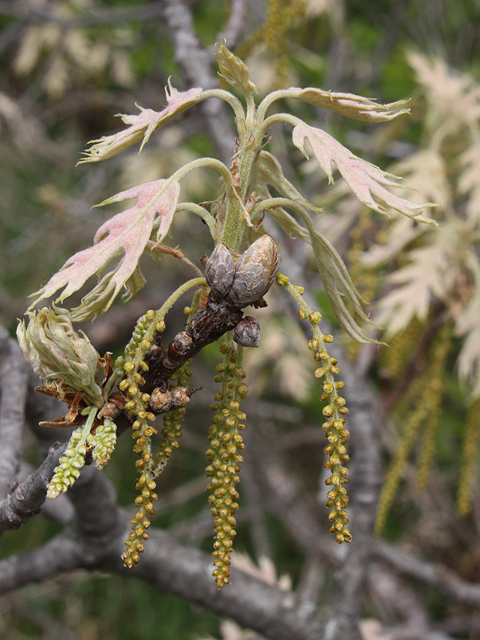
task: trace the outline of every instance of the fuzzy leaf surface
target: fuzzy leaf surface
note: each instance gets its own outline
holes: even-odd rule
[[[84,157],[78,164],[90,162],[97,162],[111,157],[142,140],[139,152],[141,151],[153,132],[183,111],[199,101],[199,95],[204,91],[200,88],[193,88],[181,93],[170,86],[170,93],[166,88],[167,107],[158,112],[151,109],[144,109],[137,105],[141,112],[137,115],[117,114],[128,127],[124,130],[109,136],[105,136],[90,143],[92,146],[84,152]]]
[[[329,182],[333,182],[333,162],[335,164],[343,178],[361,202],[372,209],[382,214],[387,214],[390,208],[418,221],[436,225],[435,221],[421,215],[424,208],[436,206],[432,203],[420,204],[411,202],[392,193],[389,189],[402,187],[397,177],[383,171],[378,167],[358,157],[323,130],[303,124],[294,128],[292,138],[294,144],[308,158],[304,145],[305,138],[309,141],[315,156],[320,165],[327,175]]]
[[[446,301],[455,289],[459,277],[462,249],[464,242],[461,226],[453,222],[444,226],[441,233],[430,233],[425,240],[429,243],[420,248],[411,250],[408,255],[411,263],[391,274],[388,278],[388,282],[397,286],[381,300],[378,306],[379,314],[376,318],[376,322],[386,327],[386,336],[390,337],[406,327],[415,316],[422,321],[426,319],[434,298]]]
[[[396,102],[385,104],[379,104],[375,100],[349,93],[337,93],[323,90],[316,88],[293,88],[288,89],[289,94],[293,97],[314,105],[338,112],[338,113],[357,120],[374,122],[387,121],[403,114],[409,113],[409,109],[403,107],[409,100],[401,100]]]
[[[103,276],[97,285],[82,301],[72,315],[78,321],[92,316],[96,317],[107,310],[123,287],[127,285],[127,298],[131,296],[144,282],[137,269],[139,260],[153,232],[157,243],[161,241],[168,231],[178,202],[180,187],[176,181],[169,185],[166,180],[158,180],[142,184],[120,193],[105,201],[101,205],[109,204],[134,198],[138,201],[129,209],[116,215],[101,226],[95,234],[94,245],[73,255],[58,272],[36,293],[37,299],[34,304],[43,299],[51,297],[64,288],[61,294],[56,301],[60,303],[80,289],[90,277],[101,272],[107,264],[115,258],[123,256],[115,269]]]
[[[219,75],[225,79],[230,85],[241,90],[245,95],[249,95],[257,91],[257,87],[250,79],[250,73],[246,64],[239,58],[232,53],[226,46],[224,41],[221,46],[217,44],[217,53],[215,53],[215,57],[219,66]]]

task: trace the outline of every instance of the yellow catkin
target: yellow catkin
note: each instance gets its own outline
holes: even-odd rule
[[[395,380],[398,378],[411,356],[419,337],[426,327],[426,322],[420,322],[415,316],[405,328],[398,332],[389,342],[389,347],[382,350],[379,362],[381,369],[385,371],[390,379]]]
[[[464,517],[471,511],[471,488],[476,475],[479,453],[480,413],[480,397],[471,404],[466,421],[462,452],[462,462],[457,497],[457,509],[460,516]]]
[[[246,397],[247,387],[243,381],[245,373],[242,367],[242,349],[228,340],[221,344],[221,350],[225,357],[223,365],[217,369],[221,371],[222,390],[215,397],[216,402],[211,406],[215,413],[209,433],[210,448],[205,452],[209,463],[206,469],[210,482],[208,486],[210,508],[214,521],[215,538],[213,555],[214,561],[213,575],[219,589],[229,583],[231,552],[236,531],[236,513],[239,495],[236,486],[239,482],[240,464],[243,460],[241,453],[244,447],[243,438],[240,432],[244,429],[245,414],[239,410],[240,400]]]
[[[333,335],[321,333],[319,322],[321,318],[320,313],[311,310],[302,298],[297,287],[284,280],[281,273],[276,279],[295,299],[300,306],[299,317],[309,319],[313,335],[308,344],[310,351],[315,345],[314,361],[322,365],[314,370],[315,377],[321,381],[323,394],[319,398],[327,403],[322,410],[324,421],[322,427],[328,442],[324,449],[328,459],[324,466],[329,472],[329,477],[324,481],[328,488],[326,505],[330,510],[328,517],[331,523],[330,533],[334,535],[338,543],[351,542],[353,536],[347,526],[349,521],[346,509],[349,500],[345,486],[347,479],[348,470],[345,465],[349,460],[346,446],[350,435],[346,427],[346,418],[348,411],[345,399],[337,392],[345,387],[344,381],[335,381],[334,376],[340,374],[336,359],[330,356],[327,348],[334,340]]]
[[[135,384],[131,384],[139,372],[129,371],[127,377],[129,383],[128,392],[135,406],[131,410],[132,417],[136,417],[133,423],[132,437],[136,441],[133,450],[139,456],[136,465],[138,477],[135,489],[139,492],[135,500],[137,511],[131,521],[132,529],[125,544],[126,548],[122,556],[125,566],[130,568],[139,562],[140,556],[144,548],[144,543],[148,538],[147,530],[150,525],[151,518],[155,513],[154,503],[157,499],[155,479],[168,461],[174,448],[178,447],[178,440],[182,433],[182,427],[179,421],[183,418],[185,408],[176,409],[164,417],[168,424],[163,430],[164,440],[160,448],[160,452],[155,460],[152,455],[152,437],[158,433],[151,423],[155,419],[155,415],[148,410],[149,394],[143,394]],[[171,387],[182,385],[187,387],[191,373],[189,360],[175,375]],[[163,455],[162,460],[157,459]]]
[[[443,393],[443,381],[440,377],[431,381],[430,386],[430,396],[428,400],[429,410],[428,416],[426,421],[427,425],[421,440],[418,460],[417,465],[417,474],[416,481],[417,491],[421,492],[425,490],[427,486],[430,470],[436,451],[436,438],[438,429]]]
[[[306,17],[306,0],[267,0],[267,19],[239,49],[238,54],[243,60],[259,45],[264,44],[275,60],[275,83],[278,89],[288,86],[289,53],[288,44],[290,39],[289,35],[296,26]]]
[[[430,420],[433,426],[427,440],[417,447],[420,463],[420,471],[419,478],[421,485],[425,485],[434,451],[434,439],[442,395],[442,387],[441,380],[445,370],[446,360],[451,344],[450,335],[451,331],[449,326],[444,326],[438,333],[432,344],[429,355],[429,366],[420,378],[413,380],[416,390],[414,403],[411,410],[405,419],[401,439],[394,458],[389,467],[379,500],[375,529],[378,534],[383,530],[390,508],[395,498],[410,453],[421,431]]]

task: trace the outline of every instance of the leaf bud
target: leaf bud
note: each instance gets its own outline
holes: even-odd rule
[[[233,284],[227,297],[228,301],[236,307],[243,308],[259,300],[268,292],[277,272],[280,260],[278,249],[276,244],[270,236],[264,234],[252,244],[242,255],[235,265],[235,271]]]
[[[284,286],[289,284],[289,278],[283,274],[279,273],[276,278],[277,284],[281,285],[279,286]]]
[[[240,345],[244,347],[259,348],[261,333],[259,324],[255,318],[251,316],[246,316],[236,326],[233,331],[233,340]]]
[[[23,321],[18,325],[17,334],[19,345],[25,357],[45,385],[54,385],[61,393],[77,392],[83,393],[89,404],[94,404],[100,407],[104,404],[102,389],[98,384],[97,373],[100,361],[99,354],[84,334],[80,335],[74,331],[70,313],[66,309],[45,307],[37,311],[26,312],[29,318],[28,327]],[[125,363],[125,371],[130,371]]]
[[[235,274],[235,266],[231,255],[225,244],[219,244],[212,253],[205,266],[205,277],[215,297],[224,298],[226,297],[232,286]]]

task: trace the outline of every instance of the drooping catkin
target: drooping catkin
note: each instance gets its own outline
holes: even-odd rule
[[[442,398],[444,373],[448,354],[451,347],[450,327],[446,325],[438,331],[429,350],[428,359],[428,367],[420,377],[412,381],[415,386],[412,391],[409,410],[403,422],[402,436],[394,458],[390,464],[379,500],[375,529],[378,534],[383,530],[391,506],[396,496],[407,461],[411,451],[418,439],[422,428],[426,427],[425,438],[421,440],[417,448],[418,461],[417,484],[420,488],[424,487],[428,478],[428,474],[435,449],[435,438]]]
[[[207,489],[210,493],[209,500],[214,521],[215,538],[213,555],[215,568],[213,573],[218,589],[229,583],[231,552],[236,531],[236,522],[235,513],[238,508],[239,495],[236,486],[239,482],[240,464],[244,459],[239,452],[244,448],[241,432],[244,428],[245,413],[240,411],[240,401],[246,397],[248,389],[244,381],[245,373],[242,367],[242,348],[229,340],[221,344],[221,350],[224,354],[224,362],[218,365],[215,381],[222,383],[221,391],[215,395],[215,402],[211,407],[215,412],[209,434],[210,447],[206,454],[209,463],[205,471],[211,479]]]
[[[163,439],[159,445],[160,449],[156,455],[153,472],[156,477],[161,474],[170,459],[174,449],[179,448],[179,440],[182,436],[183,428],[181,422],[183,421],[186,410],[186,407],[179,407],[166,414],[163,419],[163,427],[161,432]],[[191,359],[172,376],[169,387],[170,392],[179,387],[189,389],[189,380],[192,375],[191,364]]]
[[[462,460],[458,490],[457,495],[457,509],[460,516],[465,516],[471,511],[471,488],[476,475],[479,455],[480,443],[479,437],[480,433],[480,399],[476,399],[470,406],[466,422],[462,450]]]
[[[308,345],[309,349],[314,352],[314,360],[318,365],[314,372],[316,378],[322,380],[322,392],[320,399],[327,402],[322,411],[325,418],[323,426],[328,442],[324,449],[328,459],[324,466],[331,473],[324,483],[329,487],[326,505],[331,510],[328,517],[332,523],[330,531],[335,536],[338,543],[348,542],[352,541],[352,535],[347,526],[349,521],[346,509],[349,500],[345,486],[347,479],[348,470],[345,465],[349,459],[346,447],[349,437],[349,432],[345,427],[348,410],[345,399],[337,392],[345,387],[345,383],[334,379],[339,373],[338,361],[327,351],[327,346],[334,342],[332,334],[323,334],[318,326],[323,316],[317,311],[312,311],[302,298],[302,287],[291,285],[288,278],[282,274],[278,274],[277,283],[284,287],[295,299],[300,307],[299,312],[300,319],[309,320],[313,335]]]

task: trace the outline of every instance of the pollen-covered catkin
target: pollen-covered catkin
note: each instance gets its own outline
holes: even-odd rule
[[[347,479],[348,470],[345,465],[349,460],[346,447],[350,433],[345,427],[348,411],[345,398],[339,395],[338,391],[345,387],[344,381],[336,381],[334,376],[338,375],[340,370],[336,359],[331,356],[326,347],[335,341],[331,334],[323,334],[320,329],[321,315],[318,311],[312,311],[303,299],[298,286],[291,285],[287,277],[282,274],[277,274],[277,283],[284,287],[296,300],[300,308],[298,314],[301,320],[309,319],[314,338],[309,340],[308,347],[313,353],[314,361],[320,365],[315,369],[314,374],[316,378],[322,381],[322,393],[320,397],[326,404],[323,408],[322,412],[325,419],[323,426],[328,442],[324,449],[328,459],[324,466],[331,473],[324,483],[329,487],[326,505],[331,510],[328,517],[332,523],[330,531],[339,543],[352,541],[352,535],[347,526],[349,522],[346,510],[348,502],[348,497],[345,486]]]
[[[209,435],[210,446],[206,453],[208,464],[206,472],[211,479],[207,489],[210,493],[209,500],[214,521],[215,538],[213,555],[215,568],[213,573],[218,589],[229,583],[231,552],[236,531],[236,522],[235,513],[238,508],[239,495],[236,486],[239,481],[240,463],[244,460],[239,452],[244,448],[241,432],[244,428],[243,422],[247,416],[240,410],[240,400],[247,396],[247,386],[243,381],[245,373],[242,367],[242,348],[226,340],[221,346],[221,349],[225,356],[223,363],[216,368],[221,374],[222,390],[214,396],[216,401],[211,407],[215,413]]]

